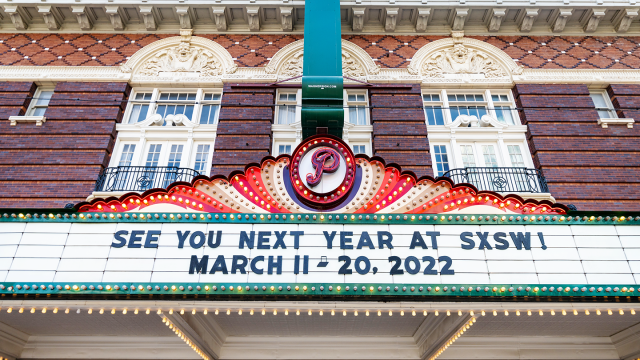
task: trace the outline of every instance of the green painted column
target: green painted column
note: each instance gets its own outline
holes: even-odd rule
[[[341,43],[340,0],[305,0],[304,48],[304,58],[302,84],[302,129],[304,138],[320,133],[327,133],[341,138],[344,124],[343,90]]]

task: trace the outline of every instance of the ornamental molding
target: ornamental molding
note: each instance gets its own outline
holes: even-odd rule
[[[479,119],[473,115],[460,115],[451,123],[445,125],[446,128],[454,129],[455,128],[476,128],[480,127],[485,128],[489,128],[502,129],[507,127],[508,125],[504,123],[499,122],[497,119],[490,115],[486,114]]]
[[[124,64],[119,67],[122,73],[133,73],[133,80],[153,80],[166,77],[175,78],[195,78],[199,80],[218,79],[225,74],[232,74],[237,70],[237,65],[228,51],[221,45],[211,40],[202,37],[192,36],[192,30],[188,29],[180,32],[181,36],[168,38],[151,43],[138,51]]]
[[[436,79],[440,81],[445,81],[449,79],[456,80],[460,79],[460,75],[470,75],[467,78],[480,82],[492,82],[509,80],[512,75],[522,74],[524,67],[518,64],[508,55],[497,47],[482,41],[470,38],[465,38],[463,31],[453,31],[451,37],[434,41],[424,46],[415,53],[407,69],[409,74],[422,76],[425,81],[429,79]]]
[[[304,40],[299,40],[285,46],[277,52],[264,69],[265,74],[273,74],[283,78],[290,78],[302,75],[303,66]],[[361,78],[380,73],[380,67],[371,58],[369,54],[356,44],[343,39],[341,43],[342,49],[342,67],[343,75],[349,77]]]

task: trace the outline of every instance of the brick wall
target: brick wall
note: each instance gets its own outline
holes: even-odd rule
[[[145,45],[177,34],[87,34],[5,33],[0,35],[0,65],[63,66],[112,66],[122,64]],[[527,68],[614,69],[637,69],[640,65],[640,36],[615,37],[605,36],[470,36],[498,47]],[[383,68],[406,68],[417,51],[423,46],[447,36],[400,36],[385,34],[344,35],[343,38],[360,46]],[[266,65],[276,52],[292,42],[302,39],[302,35],[278,34],[237,35],[225,34],[198,34],[218,43],[227,49],[239,67],[256,67]]]
[[[635,152],[639,145],[640,127],[629,129],[625,126],[614,126],[604,129],[597,123],[598,116],[586,85],[539,85],[525,84],[514,87],[517,106],[523,108],[520,112],[521,119],[528,127],[527,137],[535,165],[542,170],[549,184],[551,194],[561,203],[577,205],[578,210],[615,210],[640,211],[640,206],[640,163]],[[640,86],[612,85],[608,90],[616,107],[630,107],[635,101],[640,100]],[[633,110],[619,110],[619,116],[634,115]]]
[[[420,86],[415,84],[414,86],[382,87],[369,89],[371,112],[371,120],[373,127],[373,155],[383,157],[387,163],[397,163],[405,170],[413,171],[417,176],[433,175],[425,122]]]
[[[212,162],[211,175],[227,175],[234,170],[244,170],[245,165],[253,162],[259,163],[262,158],[271,154],[271,126],[274,116],[275,88],[252,87],[239,84],[225,84],[223,94],[216,139]]]
[[[116,136],[115,125],[121,121],[130,89],[128,83],[90,83],[62,82],[57,84],[55,92],[45,113],[46,121],[41,127],[31,123],[19,123],[12,127],[7,119],[12,115],[23,115],[36,88],[33,83],[0,83],[0,90],[3,96],[0,101],[0,207],[39,208],[60,208],[69,203],[75,203],[85,200],[91,193],[98,175],[108,164]]]

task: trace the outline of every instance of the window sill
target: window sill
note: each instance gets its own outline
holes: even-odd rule
[[[611,125],[626,125],[628,129],[629,128],[633,128],[634,120],[633,118],[602,118],[598,119],[598,124],[602,126],[602,128],[608,128],[610,124]]]
[[[11,123],[10,124],[11,126],[15,126],[20,122],[24,122],[26,123],[31,122],[35,122],[37,126],[41,126],[45,121],[46,123],[46,118],[43,116],[10,116],[9,119]]]

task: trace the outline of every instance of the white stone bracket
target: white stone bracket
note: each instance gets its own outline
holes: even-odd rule
[[[606,15],[607,9],[602,9],[592,8],[587,11],[580,20],[581,25],[582,23],[583,30],[587,33],[592,33],[596,31],[598,27],[600,20]]]
[[[518,29],[522,32],[530,32],[534,23],[539,15],[539,8],[525,8],[520,10],[516,18],[516,22]]]
[[[144,24],[147,31],[153,31],[157,30],[158,18],[157,12],[152,5],[141,5],[139,7],[139,11],[143,19]]]
[[[16,126],[18,122],[19,123],[24,123],[35,122],[36,126],[40,126],[44,123],[46,122],[46,118],[43,116],[11,116],[9,117],[10,125],[12,126]]]
[[[430,22],[433,15],[431,8],[418,8],[417,11],[416,22],[415,24],[416,32],[425,32],[429,23]]]
[[[598,124],[602,126],[602,128],[608,128],[610,124],[611,125],[626,125],[628,129],[629,128],[633,128],[634,120],[633,118],[602,118],[598,119]]]
[[[26,11],[23,10],[20,6],[12,5],[5,5],[4,8],[5,13],[9,15],[14,26],[16,30],[24,30],[28,29],[30,22],[31,24],[32,19],[31,15]]]
[[[96,14],[95,14],[94,10],[89,7],[83,6],[71,6],[72,12],[76,17],[79,27],[83,30],[87,31],[92,29],[97,18]]]

